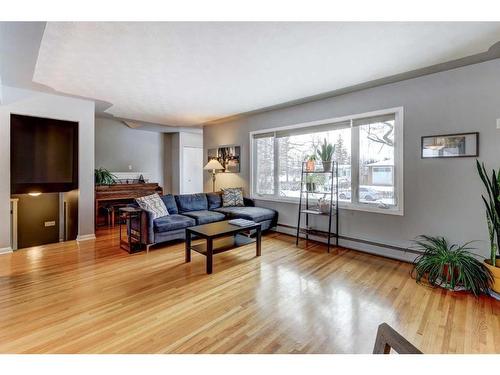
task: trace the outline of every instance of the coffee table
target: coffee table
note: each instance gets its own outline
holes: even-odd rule
[[[213,255],[221,253],[242,246],[255,242],[256,244],[256,256],[261,256],[261,226],[259,222],[248,226],[239,226],[231,224],[227,221],[217,222],[190,227],[186,229],[185,259],[186,263],[191,261],[191,250],[206,256],[206,270],[207,274],[211,274],[213,269]],[[205,243],[191,245],[193,235],[201,238],[206,239]],[[255,239],[242,235],[252,230],[256,230],[256,235]]]

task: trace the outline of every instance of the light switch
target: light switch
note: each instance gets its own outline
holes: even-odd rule
[[[54,221],[47,221],[43,224],[45,224],[45,227],[51,227],[56,225],[56,222]]]
[[[497,129],[500,129],[500,118],[496,120]]]

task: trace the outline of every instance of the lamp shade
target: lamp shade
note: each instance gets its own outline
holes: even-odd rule
[[[219,170],[224,169],[224,168],[217,159],[211,159],[204,167],[203,169],[206,170]]]

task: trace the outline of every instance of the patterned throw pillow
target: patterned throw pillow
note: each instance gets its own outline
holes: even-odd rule
[[[223,193],[222,195],[223,207],[231,207],[244,206],[243,193],[242,188],[225,188],[227,189],[222,189]]]
[[[138,198],[135,199],[138,205],[143,209],[151,213],[154,219],[165,216],[170,215],[163,201],[157,193],[154,194]]]

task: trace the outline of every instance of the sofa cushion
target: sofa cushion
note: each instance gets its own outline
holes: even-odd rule
[[[174,214],[153,220],[155,231],[159,233],[181,229],[196,225],[195,219],[182,215],[178,214]]]
[[[191,211],[208,210],[208,203],[207,199],[206,194],[202,193],[198,193],[194,194],[176,195],[175,199],[180,213]]]
[[[231,218],[241,218],[254,221],[259,222],[266,220],[272,220],[276,215],[276,211],[267,208],[259,207],[222,207],[214,210],[215,211],[222,213]]]
[[[171,214],[179,214],[176,202],[174,197],[172,194],[162,195],[161,197],[170,215]]]
[[[222,193],[220,192],[215,192],[211,193],[207,193],[208,207],[209,210],[211,210],[222,207]]]
[[[138,205],[144,210],[149,211],[154,219],[162,217],[169,215],[169,213],[163,201],[157,193],[154,194],[136,198],[135,200]]]
[[[183,213],[183,215],[190,217],[195,219],[198,225],[205,224],[213,222],[221,221],[225,219],[225,215],[222,213],[214,211],[202,210],[200,211],[192,211]]]

